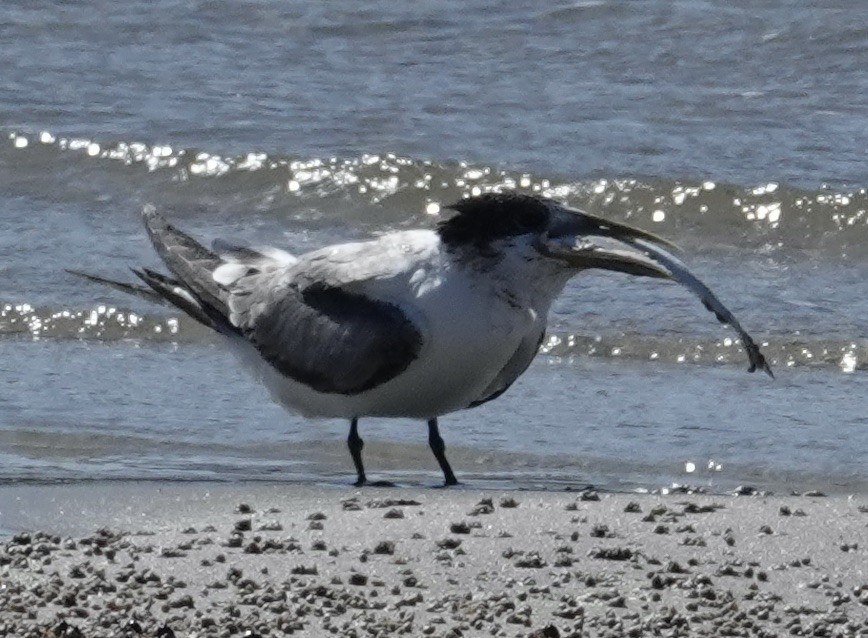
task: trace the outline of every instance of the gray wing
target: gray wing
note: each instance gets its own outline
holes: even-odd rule
[[[395,305],[367,298],[348,289],[371,278],[393,276],[403,263],[377,242],[351,244],[323,249],[306,255],[303,261],[274,248],[251,248],[217,241],[211,252],[151,210],[145,210],[146,226],[156,250],[177,279],[161,281],[152,271],[144,271],[145,282],[196,319],[204,315],[212,327],[224,333],[237,333],[253,344],[263,358],[281,374],[323,393],[357,394],[385,382],[402,372],[417,356],[423,342],[419,331]],[[182,282],[183,288],[172,285]]]
[[[355,292],[365,291],[371,281],[388,279],[415,270],[421,260],[425,259],[425,246],[418,246],[385,236],[371,241],[348,243],[319,249],[305,254],[292,269],[294,280],[304,287],[316,283]]]
[[[230,320],[257,349],[263,358],[283,375],[323,393],[356,394],[380,385],[400,374],[416,359],[422,346],[422,333],[398,306],[366,296],[352,289],[362,286],[364,279],[358,280],[359,268],[338,258],[330,262],[315,256],[312,263],[306,256],[299,264],[277,273],[265,273],[240,279],[232,289],[229,299]],[[379,275],[395,274],[381,266]],[[366,270],[365,278],[372,274]]]
[[[150,206],[145,207],[142,217],[154,248],[171,273],[171,277],[146,269],[132,271],[147,284],[147,288],[74,271],[76,275],[155,301],[166,301],[220,333],[244,337],[254,345],[264,359],[282,374],[324,393],[354,394],[368,390],[396,376],[415,360],[422,346],[422,336],[417,326],[395,305],[362,295],[367,280],[391,277],[412,266],[418,256],[385,243],[346,244],[309,253],[301,260],[275,248],[251,248],[217,241],[211,251],[169,223]]]

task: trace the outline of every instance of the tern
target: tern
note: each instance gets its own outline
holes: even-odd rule
[[[150,205],[142,211],[146,230],[169,275],[146,268],[132,270],[145,285],[127,283],[77,271],[71,273],[175,307],[223,336],[280,405],[305,416],[349,419],[348,446],[360,486],[367,483],[358,424],[363,417],[407,417],[427,421],[429,444],[448,486],[459,483],[445,455],[437,420],[445,414],[481,405],[502,395],[530,365],[543,339],[551,304],[571,278],[584,270],[599,269],[676,281],[692,291],[717,318],[737,331],[750,363],[749,370],[773,373],[756,343],[706,285],[687,270],[670,243],[646,231],[587,214],[551,199],[504,191],[466,198],[448,207],[454,213],[434,228],[389,232],[366,241],[331,245],[296,257],[276,248],[255,248],[215,241],[210,250],[171,224]]]

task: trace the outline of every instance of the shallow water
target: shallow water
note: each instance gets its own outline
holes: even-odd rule
[[[592,483],[628,488],[683,482],[721,489],[748,482],[778,489],[813,487],[865,491],[868,435],[865,371],[868,367],[868,201],[865,156],[868,32],[850,2],[805,8],[799,3],[560,3],[543,8],[514,1],[493,14],[484,4],[347,4],[162,1],[135,10],[110,3],[7,2],[0,14],[0,80],[0,221],[0,479],[164,478],[346,480],[350,468],[341,422],[307,422],[279,410],[205,331],[168,311],[65,275],[68,266],[126,278],[128,265],[156,264],[137,217],[143,203],[152,202],[196,236],[276,244],[296,252],[385,230],[436,224],[448,203],[468,194],[506,188],[537,192],[665,236],[685,248],[685,259],[761,342],[778,379],[744,374],[746,359],[732,335],[680,287],[601,273],[575,278],[552,311],[550,335],[533,367],[504,397],[482,408],[444,417],[443,432],[459,475],[478,484],[554,487]],[[437,480],[420,423],[368,420],[363,423],[371,472],[410,482]]]

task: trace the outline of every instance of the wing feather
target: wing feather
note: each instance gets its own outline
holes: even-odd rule
[[[231,318],[246,339],[254,345],[264,359],[283,375],[320,392],[351,395],[363,392],[386,382],[402,372],[415,360],[422,346],[422,333],[398,306],[317,282],[303,288],[284,274],[280,282],[274,278],[252,277],[230,296]]]
[[[285,376],[325,393],[358,394],[386,382],[404,371],[417,357],[423,345],[422,329],[398,306],[365,293],[372,281],[391,279],[412,268],[413,260],[394,259],[393,246],[375,241],[328,248],[307,254],[291,267],[256,273],[241,278],[230,288],[229,303],[231,321],[275,369]]]

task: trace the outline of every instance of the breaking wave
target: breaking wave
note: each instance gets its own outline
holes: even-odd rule
[[[12,132],[0,144],[0,161],[7,165],[7,176],[0,178],[5,187],[37,197],[46,189],[42,176],[74,172],[69,181],[82,178],[81,171],[92,175],[85,183],[97,182],[98,189],[111,190],[113,181],[128,191],[142,180],[155,180],[184,185],[165,193],[165,204],[181,206],[193,199],[203,206],[284,217],[314,224],[332,214],[364,226],[431,224],[440,216],[444,206],[465,196],[490,191],[514,189],[546,195],[615,219],[626,220],[690,245],[720,244],[765,251],[813,251],[844,258],[868,257],[868,193],[864,187],[845,193],[826,188],[810,191],[775,183],[742,186],[705,181],[645,179],[634,177],[571,181],[562,176],[538,175],[502,167],[404,157],[389,153],[371,153],[349,158],[296,158],[253,151],[233,157],[209,151],[154,144],[67,138],[45,131],[37,133]]]

